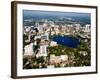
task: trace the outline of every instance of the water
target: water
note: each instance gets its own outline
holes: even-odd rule
[[[68,47],[75,48],[79,45],[80,42],[79,39],[71,37],[65,36],[54,36],[53,39],[53,41],[57,42],[57,43]]]

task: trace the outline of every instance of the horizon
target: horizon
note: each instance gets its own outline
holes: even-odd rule
[[[57,17],[55,16],[64,17],[68,17],[66,16],[72,17],[76,17],[74,16],[79,17],[86,17],[90,18],[91,14],[89,13],[83,13],[79,12],[81,13],[77,12],[67,12],[53,11],[49,11],[35,10],[23,10],[23,16],[37,16],[35,15],[42,16],[53,16]]]

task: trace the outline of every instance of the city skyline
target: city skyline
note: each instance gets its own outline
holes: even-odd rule
[[[65,12],[51,11],[46,11],[32,10],[23,10],[23,20],[25,25],[27,25],[26,21],[27,23],[27,20],[29,24],[32,25],[33,23],[32,22],[40,21],[45,20],[57,22],[60,21],[58,22],[71,23],[78,23],[82,25],[89,24],[91,24],[91,14],[89,13],[84,13],[70,12]]]
[[[28,15],[29,17],[29,15],[36,16],[34,15],[38,15],[42,16],[40,15],[45,16],[49,15],[54,16],[69,16],[69,17],[73,16],[77,16],[86,17],[90,18],[91,14],[90,13],[86,13],[72,12],[68,12],[54,11],[49,11],[35,10],[23,10],[23,12],[24,16]]]

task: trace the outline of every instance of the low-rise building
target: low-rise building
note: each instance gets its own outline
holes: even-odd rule
[[[50,62],[49,60],[50,64],[56,65],[55,64],[63,63],[66,64],[68,63],[68,55],[59,55],[61,56],[50,55]]]
[[[53,41],[51,41],[50,44],[50,46],[57,46],[58,45],[57,42]]]

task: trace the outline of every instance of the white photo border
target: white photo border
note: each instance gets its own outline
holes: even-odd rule
[[[74,7],[70,7],[66,6],[68,7],[64,6],[66,7],[62,6],[64,7],[60,6],[40,5],[36,5],[32,4],[34,5],[24,4],[18,4],[17,7],[17,76],[30,76],[45,75],[60,74],[64,74],[79,73],[94,72],[96,72],[96,25],[97,27],[96,22],[96,9],[94,8],[86,8]],[[24,70],[23,67],[23,58],[22,60],[23,56],[23,36],[22,38],[23,32],[23,10],[36,10],[51,11],[55,11],[70,12],[76,12],[87,13],[91,13],[91,66],[79,67],[72,67],[62,68],[46,69],[32,69]]]

